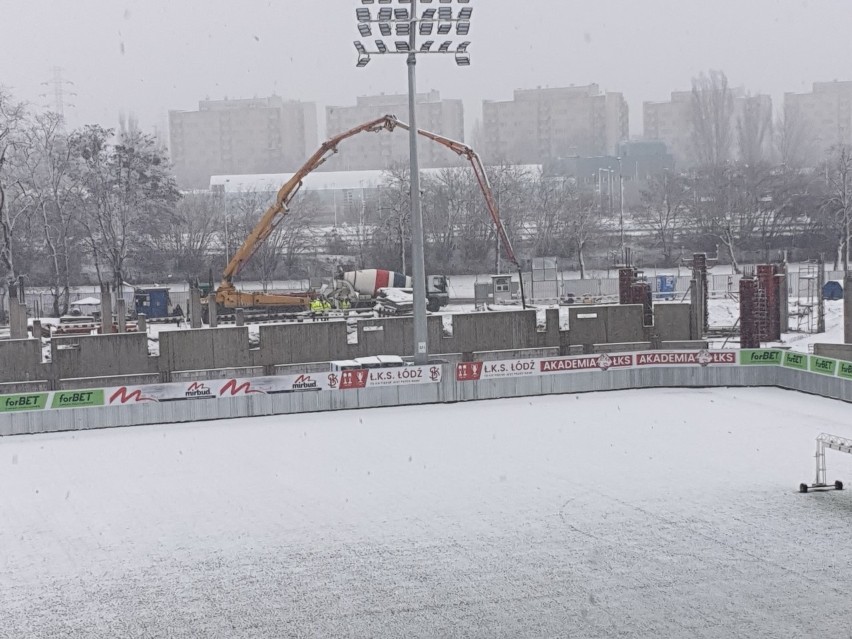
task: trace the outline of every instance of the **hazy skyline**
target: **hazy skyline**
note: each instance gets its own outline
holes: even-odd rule
[[[358,37],[354,12],[359,0],[245,0],[238,4],[216,0],[144,1],[82,0],[72,3],[38,0],[20,3],[3,1],[3,55],[0,59],[0,82],[16,97],[41,106],[49,104],[51,88],[40,84],[51,80],[51,67],[61,66],[65,79],[73,82],[67,115],[71,126],[94,122],[115,127],[120,113],[135,113],[144,128],[167,124],[167,110],[196,110],[198,100],[276,95],[328,105],[351,105],[358,95],[405,92],[407,86],[402,56],[377,57],[364,69],[356,69],[352,41]],[[630,106],[632,136],[642,132],[642,101],[666,101],[672,90],[689,90],[692,77],[711,68],[725,71],[732,86],[743,86],[752,93],[770,93],[777,110],[784,92],[808,92],[813,81],[852,80],[852,41],[847,34],[852,12],[848,0],[717,0],[701,3],[670,0],[614,0],[606,5],[555,0],[473,0],[472,67],[458,69],[450,56],[431,56],[418,64],[418,90],[438,89],[444,98],[464,98],[468,130],[481,115],[481,99],[510,100],[514,89],[598,83],[603,90],[623,92]],[[324,129],[324,112],[318,116]]]

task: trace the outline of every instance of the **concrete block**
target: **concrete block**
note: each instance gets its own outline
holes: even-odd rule
[[[216,328],[218,325],[218,307],[215,301],[215,296],[212,292],[207,298],[208,322],[210,328]]]
[[[235,325],[240,327],[245,325],[245,312],[243,308],[236,308],[235,311]]]
[[[188,370],[196,370],[220,368],[243,367],[252,365],[252,357],[249,349],[248,332],[247,327],[221,327],[213,329],[166,331],[160,333],[160,347],[159,368],[161,372]]]
[[[201,303],[201,294],[199,289],[193,287],[190,291],[189,310],[190,327],[194,329],[201,328],[202,324]]]
[[[138,332],[143,333],[147,333],[147,319],[146,314],[142,313],[137,315],[137,328]]]
[[[65,379],[145,374],[155,372],[155,360],[149,357],[147,334],[141,333],[124,333],[122,334],[90,335],[55,337],[51,341],[52,362],[55,379]]]
[[[115,303],[116,307],[116,318],[117,328],[119,333],[126,333],[126,301],[122,298],[118,298]]]
[[[852,361],[852,344],[815,343],[814,346],[814,354],[822,357],[826,357],[844,360],[848,361]]]
[[[45,378],[42,366],[41,341],[36,339],[14,339],[0,341],[0,382],[19,382],[37,380]]]
[[[844,283],[844,342],[848,344],[852,344],[852,274],[847,274]]]
[[[101,317],[101,333],[104,335],[112,334],[113,330],[112,313],[113,313],[112,298],[110,287],[107,285],[101,285],[100,290],[100,295],[101,303],[100,307]]]
[[[687,303],[655,303],[654,308],[654,331],[661,341],[681,341],[690,340],[692,331],[690,327],[691,317],[691,305]]]

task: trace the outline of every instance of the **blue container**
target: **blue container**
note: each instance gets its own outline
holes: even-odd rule
[[[170,303],[169,292],[169,288],[156,288],[139,288],[135,290],[134,299],[135,313],[140,314],[144,313],[149,318],[164,318],[169,316],[168,308]]]
[[[667,299],[669,300],[674,299],[674,294],[676,286],[676,279],[674,275],[656,275],[657,291],[663,299]]]
[[[823,296],[825,300],[838,300],[843,299],[843,289],[841,284],[837,281],[827,281],[823,287]]]

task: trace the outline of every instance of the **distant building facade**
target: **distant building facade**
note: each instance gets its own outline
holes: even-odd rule
[[[317,108],[315,103],[285,100],[276,96],[266,98],[227,100],[207,100],[199,102],[199,111],[169,111],[170,150],[178,183],[183,189],[207,189],[212,175],[231,174],[277,173],[296,170],[318,146]]]
[[[340,146],[339,153],[322,166],[320,170],[337,171],[366,170],[383,170],[394,164],[409,162],[409,143],[407,133],[401,129],[390,133],[386,132],[361,134],[346,141]],[[358,96],[355,106],[327,106],[326,111],[326,136],[330,137],[387,114],[394,114],[404,122],[408,120],[408,95],[398,95]],[[416,95],[416,114],[418,127],[458,141],[464,141],[464,116],[463,101],[454,99],[441,99],[438,90]],[[434,168],[457,165],[457,156],[443,146],[422,139],[418,149],[421,168]]]
[[[654,140],[663,142],[679,167],[683,168],[694,165],[698,160],[694,142],[693,95],[692,91],[671,92],[670,102],[643,102],[643,137],[648,141]],[[761,153],[768,157],[771,152],[772,140],[772,106],[771,97],[767,95],[747,95],[742,88],[730,89],[733,104],[730,126],[731,138],[730,154],[732,159],[738,159],[741,155],[739,125],[748,112],[754,115],[754,120],[760,122],[763,128],[757,142]]]
[[[601,156],[613,154],[618,143],[629,138],[629,113],[627,103],[621,93],[602,92],[596,83],[588,86],[523,90],[516,90],[512,101],[484,101],[482,131],[484,146],[482,153],[489,162],[504,161],[525,164],[550,162],[560,158],[576,156]]]
[[[852,145],[852,81],[834,82],[814,82],[812,93],[786,93],[784,97],[785,117],[791,118],[790,126],[798,128],[803,143],[807,143],[804,160],[814,164],[822,160],[832,147],[838,145]]]

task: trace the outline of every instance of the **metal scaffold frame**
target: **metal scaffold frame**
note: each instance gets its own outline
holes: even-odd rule
[[[815,482],[809,486],[806,482],[799,485],[799,492],[806,493],[810,490],[843,490],[843,484],[839,479],[832,484],[827,484],[827,476],[825,455],[826,449],[830,449],[845,453],[852,454],[852,439],[845,438],[825,433],[821,433],[817,438],[816,443],[815,461],[816,471]]]

